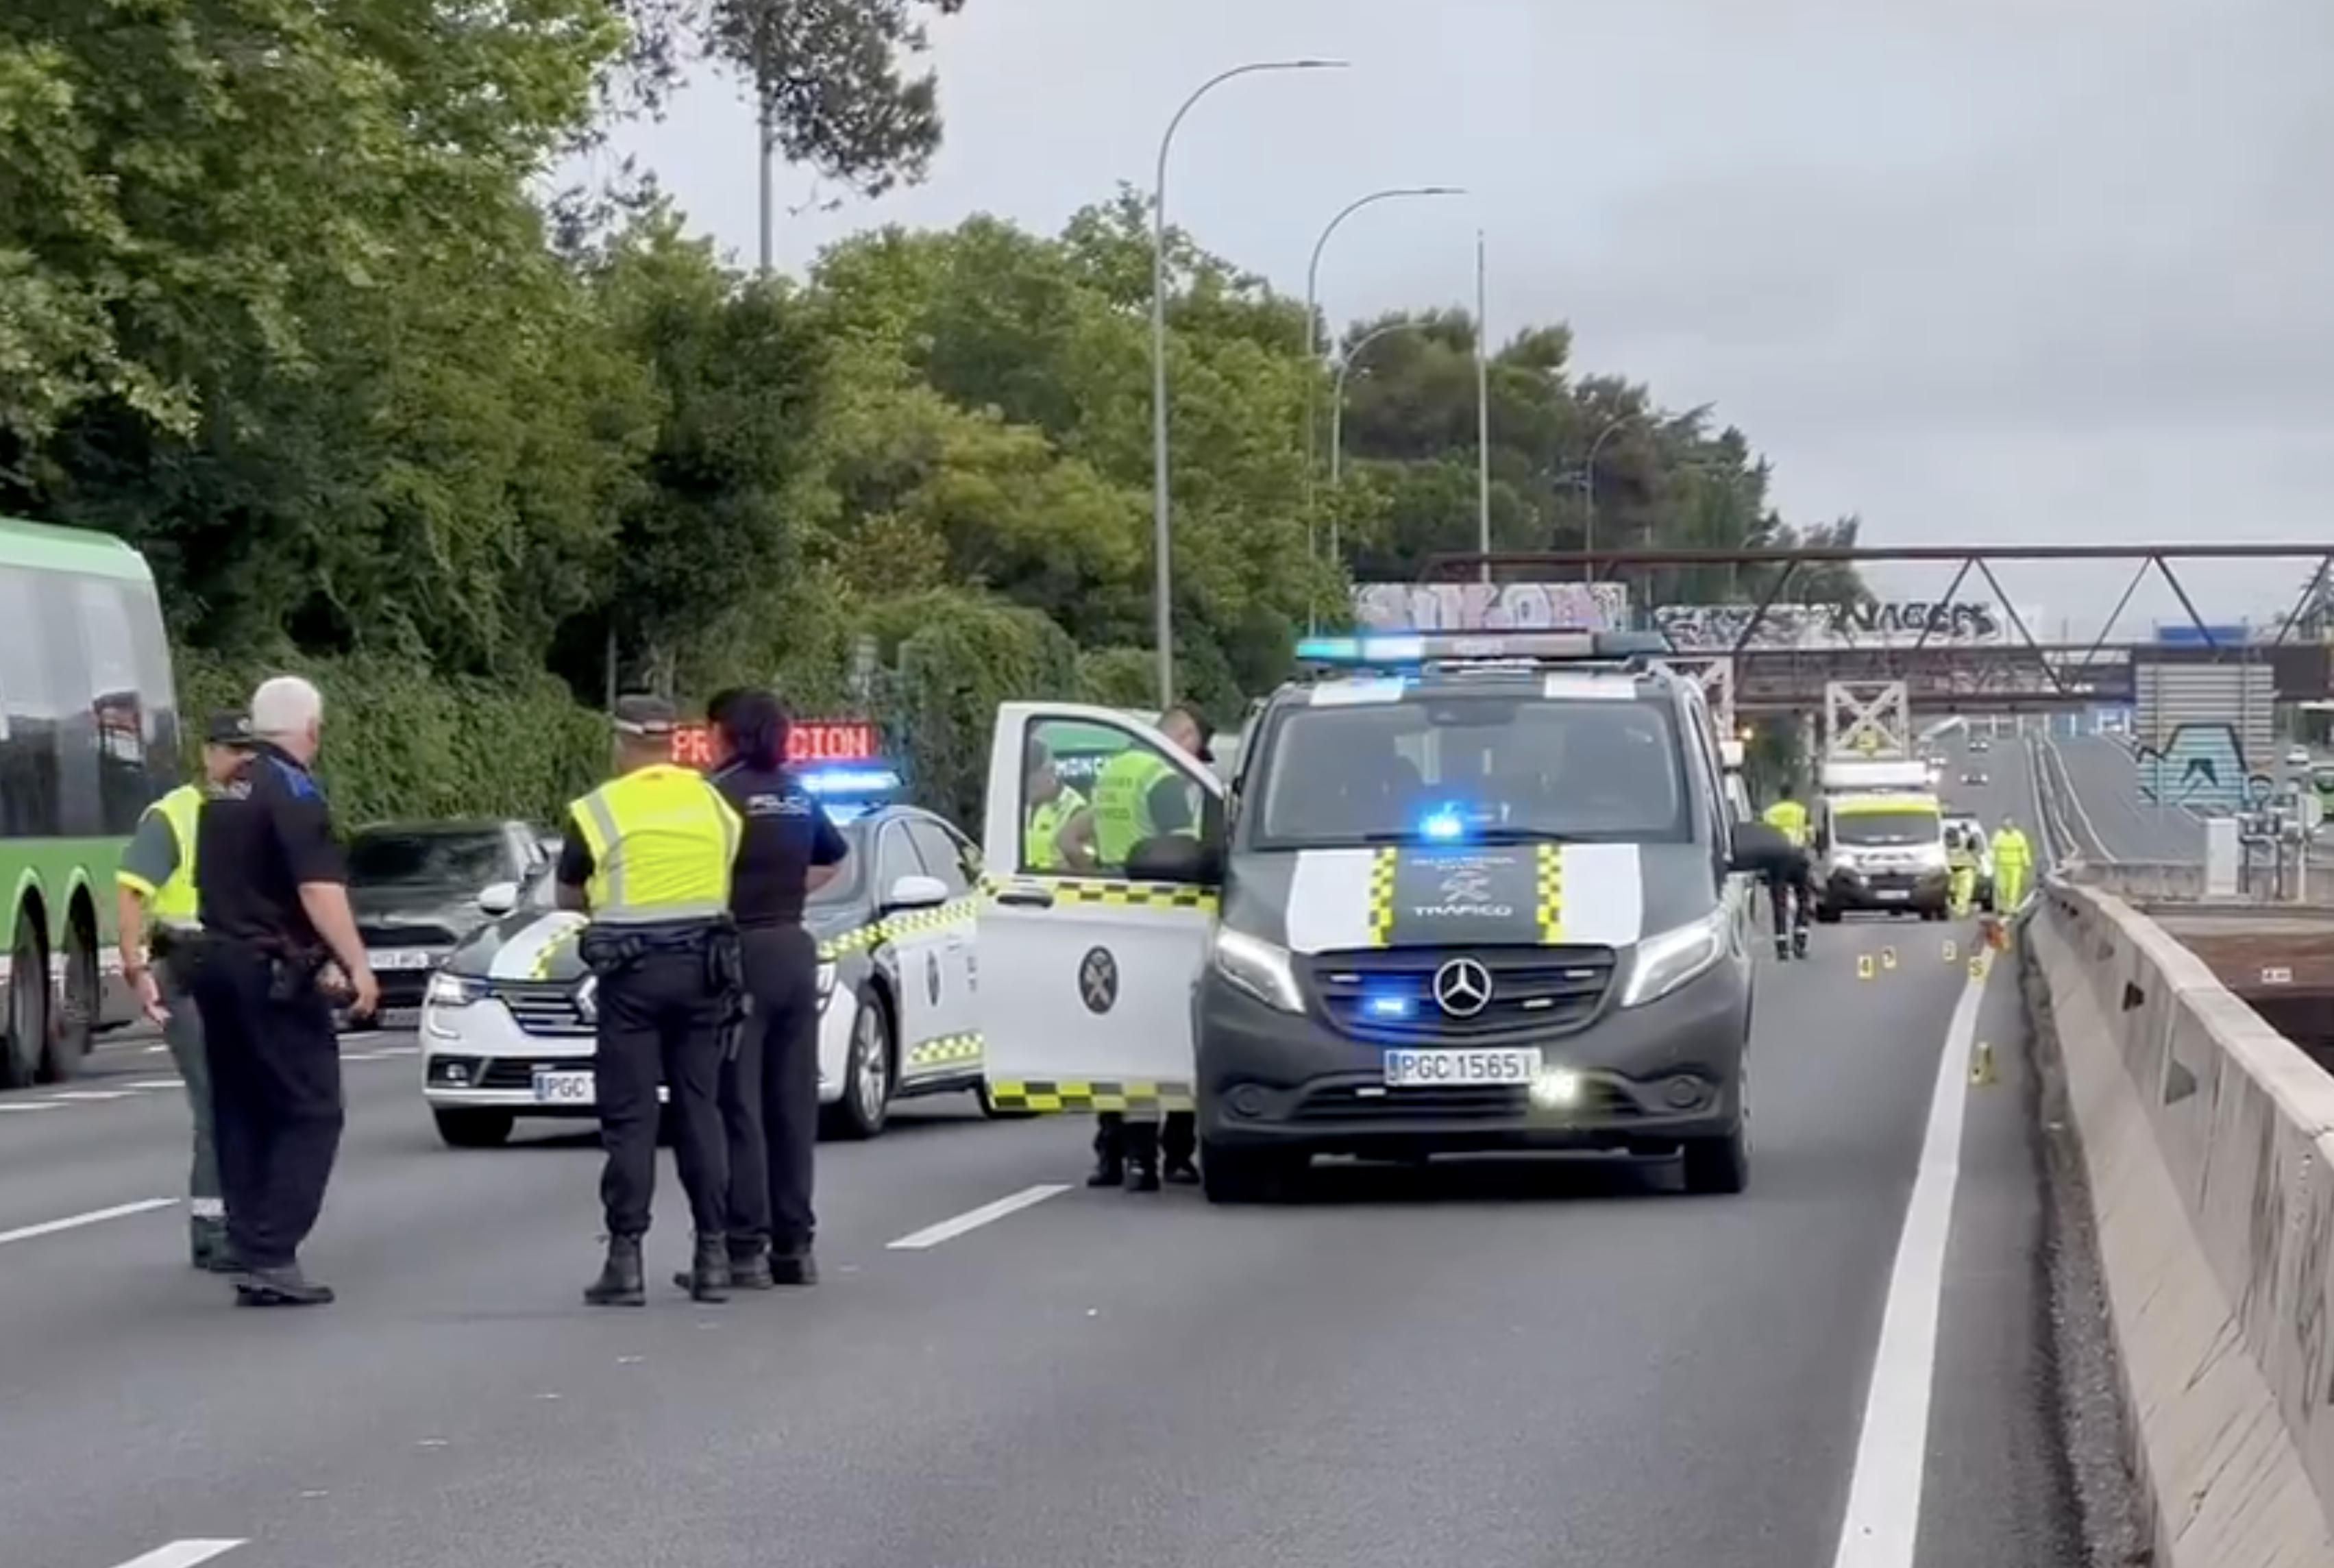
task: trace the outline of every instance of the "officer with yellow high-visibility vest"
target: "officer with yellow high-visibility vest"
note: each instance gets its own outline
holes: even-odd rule
[[[1031,737],[1025,750],[1025,858],[1028,869],[1041,872],[1093,870],[1096,859],[1095,818],[1085,798],[1059,779],[1051,751],[1042,740]]]
[[[1105,875],[1122,875],[1134,847],[1150,838],[1176,834],[1196,836],[1201,829],[1194,789],[1172,764],[1148,749],[1132,746],[1105,763],[1096,776],[1091,807],[1095,868]],[[1097,1160],[1087,1185],[1099,1187],[1128,1186],[1138,1192],[1157,1191],[1162,1180],[1186,1186],[1199,1182],[1195,1114],[1188,1109],[1167,1113],[1162,1123],[1154,1110],[1100,1113],[1094,1147]],[[1186,703],[1168,711],[1157,729],[1172,743],[1195,760],[1207,762],[1213,727],[1197,709]]]
[[[246,762],[254,736],[247,714],[238,711],[215,714],[207,728],[203,753],[205,783],[181,785],[150,805],[141,818],[117,871],[117,925],[123,973],[149,1019],[159,1024],[188,1096],[194,1125],[189,1189],[189,1248],[194,1267],[215,1273],[236,1273],[241,1268],[227,1237],[216,1144],[210,1077],[198,1011],[188,987],[182,952],[173,952],[199,929],[195,847],[198,816],[207,792],[231,779]]]
[[[716,784],[671,760],[678,714],[670,703],[654,696],[627,696],[615,704],[616,777],[573,804],[556,876],[558,904],[590,915],[577,950],[593,980],[595,1090],[605,1159],[601,1188],[609,1239],[603,1270],[584,1293],[589,1304],[638,1306],[646,1302],[642,1240],[651,1225],[662,1080],[676,1125],[676,1158],[696,1230],[689,1291],[700,1302],[728,1300],[730,1264],[724,1234],[728,1179],[725,1131],[718,1098],[721,1066],[744,1018],[741,944],[729,902],[744,823]]]
[[[2005,916],[2015,912],[2022,902],[2033,863],[2032,845],[2011,817],[2005,815],[1992,838],[1995,886],[1995,909]]]

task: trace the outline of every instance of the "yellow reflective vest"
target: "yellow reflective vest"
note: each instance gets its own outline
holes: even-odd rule
[[[1763,814],[1765,822],[1780,833],[1795,847],[1804,847],[1808,841],[1808,812],[1804,804],[1794,799],[1783,799],[1772,803]]]
[[[1113,870],[1123,868],[1133,847],[1159,832],[1151,804],[1151,794],[1158,783],[1174,772],[1168,763],[1153,752],[1138,747],[1125,750],[1104,765],[1095,779],[1094,801],[1096,858],[1102,867]]]
[[[1086,801],[1074,790],[1064,786],[1054,799],[1030,807],[1028,814],[1026,851],[1027,866],[1036,870],[1056,869],[1066,863],[1058,841],[1060,833],[1077,811],[1085,808]]]
[[[158,923],[189,927],[198,923],[199,900],[196,872],[197,828],[205,794],[200,785],[181,785],[149,806],[146,815],[161,814],[170,828],[177,850],[175,871],[159,888],[125,871],[117,872],[117,881],[144,897],[149,916]]]
[[[591,918],[603,924],[648,924],[715,918],[728,913],[734,863],[742,832],[742,820],[716,786],[694,769],[656,763],[611,780],[572,804],[571,817],[593,858],[593,872],[585,889]]]

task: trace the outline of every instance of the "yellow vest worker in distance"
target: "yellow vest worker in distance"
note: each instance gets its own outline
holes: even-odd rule
[[[676,1120],[676,1157],[696,1231],[690,1292],[702,1302],[726,1301],[730,1272],[724,1232],[728,1160],[718,1097],[721,1067],[743,993],[738,937],[730,913],[733,870],[742,837],[742,819],[716,786],[697,771],[670,762],[677,713],[660,697],[632,696],[616,703],[617,777],[572,805],[556,878],[560,906],[589,912],[578,952],[595,980],[594,1090],[606,1159],[602,1188],[609,1241],[604,1270],[584,1293],[591,1305],[640,1305],[646,1300],[641,1244],[651,1222],[660,1115],[658,1088],[666,1085]]]
[[[1095,817],[1084,797],[1059,781],[1049,748],[1033,736],[1025,748],[1025,867],[1033,871],[1092,871],[1096,862]]]
[[[147,808],[117,871],[117,924],[123,973],[148,1018],[159,1023],[188,1096],[194,1123],[189,1195],[190,1255],[195,1267],[214,1273],[236,1273],[241,1267],[227,1239],[216,1149],[210,1078],[198,1011],[186,984],[183,953],[173,951],[198,928],[196,849],[198,817],[208,789],[229,781],[246,762],[253,734],[247,715],[238,711],[214,715],[207,730],[203,755],[206,784],[183,784]]]
[[[1133,848],[1146,839],[1170,834],[1199,835],[1194,787],[1175,768],[1150,750],[1136,746],[1111,760],[1096,777],[1092,809],[1095,857],[1102,874],[1122,876]],[[1162,1178],[1177,1185],[1197,1185],[1195,1112],[1177,1109],[1157,1121],[1150,1112],[1100,1112],[1094,1147],[1097,1161],[1086,1185],[1096,1187],[1127,1186],[1137,1192],[1158,1191]],[[1162,716],[1157,729],[1170,742],[1198,762],[1209,762],[1212,726],[1194,706],[1181,703]]]
[[[1791,788],[1787,784],[1781,788],[1779,799],[1763,812],[1763,820],[1785,837],[1793,847],[1805,848],[1808,841],[1809,814],[1805,805],[1793,798]]]
[[[2011,818],[2004,817],[1992,840],[1995,882],[1995,910],[2004,915],[2013,913],[2021,902],[2032,868],[2032,850],[2030,841]]]
[[[1945,832],[1945,849],[1951,876],[1950,888],[1951,912],[1953,918],[1965,918],[1971,912],[1974,895],[1977,869],[1977,857],[1970,838],[1961,829],[1950,828]]]

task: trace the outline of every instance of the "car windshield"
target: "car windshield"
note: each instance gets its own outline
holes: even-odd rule
[[[830,909],[847,905],[858,896],[864,876],[866,861],[867,824],[863,818],[837,825],[849,850],[836,875],[823,886],[809,894],[806,907],[814,911]]]
[[[1934,812],[1908,809],[1847,812],[1834,816],[1833,841],[1839,845],[1861,847],[1900,847],[1939,842],[1942,821]]]
[[[1518,695],[1511,686],[1504,692],[1415,692],[1391,702],[1316,703],[1285,711],[1258,762],[1262,807],[1249,842],[1259,848],[1395,843],[1442,837],[1547,838],[1587,842],[1683,842],[1692,835],[1678,727],[1666,702]]]
[[[510,876],[509,851],[500,828],[441,830],[401,829],[362,829],[353,836],[347,853],[350,886],[369,888],[419,887],[480,887]]]

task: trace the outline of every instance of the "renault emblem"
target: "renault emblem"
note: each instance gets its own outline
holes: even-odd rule
[[[1432,989],[1434,1000],[1446,1015],[1455,1019],[1470,1019],[1482,1012],[1492,998],[1492,982],[1489,972],[1480,963],[1468,957],[1445,962],[1434,973]]]
[[[580,1020],[587,1024],[595,1024],[597,1016],[596,997],[597,975],[587,975],[578,985],[574,994],[574,1004]]]

